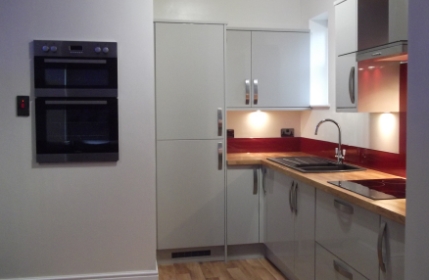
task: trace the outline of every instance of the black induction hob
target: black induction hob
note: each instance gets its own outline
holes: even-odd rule
[[[353,192],[366,197],[376,200],[399,199],[406,197],[406,179],[398,178],[390,178],[388,179],[374,179],[360,180],[338,181],[327,181],[329,183]]]

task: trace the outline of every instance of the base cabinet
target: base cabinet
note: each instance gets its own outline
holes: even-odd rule
[[[227,172],[227,245],[237,245],[259,243],[260,241],[260,196],[261,190],[260,186],[261,170],[260,166],[242,166],[238,167],[228,167]]]
[[[266,256],[287,276],[302,280],[307,280],[314,279],[314,237],[315,209],[315,189],[281,173],[268,169],[266,173],[264,182],[265,196],[265,244],[269,252]]]
[[[404,279],[404,268],[405,236],[405,229],[404,225],[395,222],[381,217],[381,228],[385,225],[384,238],[382,239],[383,253],[383,257],[386,267],[385,271],[380,270],[380,280],[400,280]]]

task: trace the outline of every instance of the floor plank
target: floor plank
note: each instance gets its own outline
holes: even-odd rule
[[[222,261],[210,262],[196,262],[159,265],[159,280],[287,280],[270,262],[262,258],[260,259],[236,260],[231,260],[226,263]]]

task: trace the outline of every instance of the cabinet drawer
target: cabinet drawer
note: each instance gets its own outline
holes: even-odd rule
[[[377,243],[380,219],[378,215],[369,211],[344,201],[336,197],[321,191],[317,191],[316,208],[316,241],[329,251],[369,279],[378,279],[379,273],[377,247]]]
[[[316,247],[316,280],[325,280],[329,279],[342,280],[346,280],[350,279],[357,280],[363,280],[367,279],[352,268],[337,258],[329,252],[317,244]]]

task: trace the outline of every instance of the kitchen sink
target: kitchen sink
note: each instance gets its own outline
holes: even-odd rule
[[[278,163],[282,165],[301,172],[306,173],[311,173],[334,172],[340,172],[355,171],[366,170],[360,167],[348,164],[339,164],[335,161],[319,157],[308,157],[284,157],[268,158],[268,160]]]

